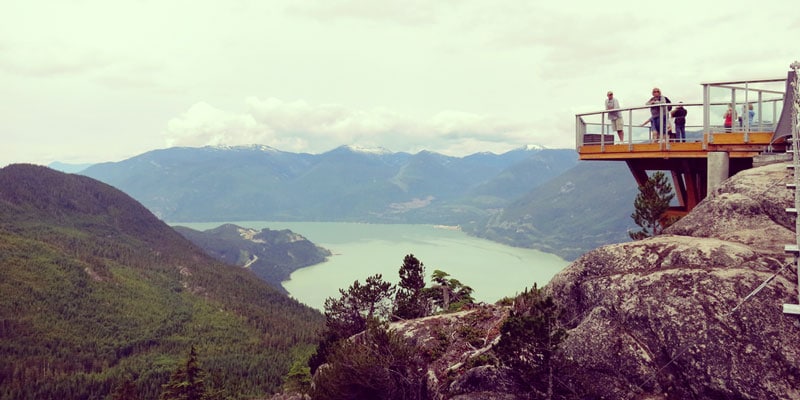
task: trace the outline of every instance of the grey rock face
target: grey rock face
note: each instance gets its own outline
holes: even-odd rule
[[[564,386],[583,396],[621,399],[655,395],[667,398],[783,399],[800,398],[800,324],[797,317],[782,313],[782,303],[797,303],[797,276],[791,258],[784,254],[783,246],[794,241],[794,218],[784,210],[793,205],[793,195],[785,186],[788,174],[782,163],[745,171],[728,180],[689,214],[670,228],[668,234],[636,242],[606,246],[587,253],[553,279],[546,289],[564,306],[569,336],[562,345],[562,370],[571,371],[561,378]],[[747,296],[773,276],[766,286],[747,300]]]

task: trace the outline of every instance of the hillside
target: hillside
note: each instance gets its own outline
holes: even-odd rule
[[[221,262],[246,268],[275,287],[288,294],[280,283],[288,279],[291,273],[298,269],[323,262],[331,255],[330,251],[315,245],[304,237],[287,229],[278,231],[264,228],[260,231],[231,224],[224,224],[216,228],[200,231],[181,226],[174,226],[175,230],[201,248],[208,254]]]
[[[319,313],[287,297],[246,270],[217,262],[154,216],[147,209],[117,189],[84,176],[66,174],[33,165],[11,165],[0,170],[0,354],[0,399],[82,398],[103,400],[123,381],[132,381],[141,398],[156,398],[170,374],[185,357],[191,345],[196,346],[203,368],[211,374],[209,385],[222,396],[250,398],[277,390],[294,356],[312,344],[323,319]]]
[[[630,216],[633,211],[633,201],[638,191],[636,183],[623,163],[611,162],[588,162],[584,161],[556,177],[538,186],[487,219],[463,226],[466,232],[474,235],[514,246],[534,248],[558,255],[568,260],[573,260],[588,251],[602,245],[629,241],[627,231],[636,227]]]

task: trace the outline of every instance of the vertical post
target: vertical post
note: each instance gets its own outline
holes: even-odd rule
[[[607,128],[609,131],[611,127],[609,124],[606,129],[606,125],[605,120],[606,115],[606,111],[601,114],[601,130],[600,139],[601,147],[601,151],[605,151],[605,139],[604,141],[607,131],[606,133]]]
[[[798,169],[800,162],[800,150],[798,140],[800,136],[800,106],[800,76],[798,76],[798,70],[800,70],[800,62],[796,61],[790,65],[794,72],[794,81],[792,83],[794,94],[791,120],[792,124],[793,152],[794,165],[795,203],[795,210],[800,209],[800,173]],[[795,257],[795,264],[798,283],[798,304],[800,308],[800,257]],[[796,243],[800,248],[800,215],[796,215]]]
[[[745,95],[741,118],[742,118],[742,124],[744,128],[744,142],[749,144],[749,134],[750,130],[749,117],[749,111],[748,106],[749,108],[748,94],[749,96],[748,82],[745,82]]]
[[[730,104],[733,115],[731,115],[731,132],[735,132],[737,130],[733,127],[735,127],[737,122],[737,117],[736,112],[737,114],[736,105],[736,89],[731,88],[731,100]]]
[[[789,66],[793,69],[794,75],[794,80],[790,83],[794,92],[791,116],[792,144],[794,184],[795,197],[794,200],[794,209],[798,210],[800,206],[800,174],[800,147],[800,143],[797,142],[800,135],[800,97],[800,77],[798,77],[798,70],[800,70],[800,62],[796,61]],[[795,232],[794,261],[797,277],[798,299],[797,304],[783,304],[783,312],[787,314],[796,314],[800,315],[800,253],[797,251],[800,247],[800,216],[795,213]],[[786,93],[785,99],[789,97],[789,93]]]
[[[708,142],[713,141],[713,137],[710,132],[710,87],[708,84],[704,84],[703,87],[703,140],[702,149],[707,151],[708,147]]]
[[[632,128],[633,130],[633,125],[632,114],[633,110],[629,108],[628,113],[628,120],[627,118],[628,124],[628,138],[629,150],[633,149],[632,139],[633,133]]]
[[[759,131],[763,131],[763,127],[761,126],[763,123],[762,110],[763,104],[762,106],[763,96],[763,92],[759,91],[758,94],[758,117]]]

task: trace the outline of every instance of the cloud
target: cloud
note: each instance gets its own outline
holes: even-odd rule
[[[318,0],[305,2],[301,4],[292,4],[286,9],[292,14],[322,21],[328,21],[340,19],[348,19],[371,23],[390,23],[402,25],[426,25],[435,22],[447,1],[430,2],[426,0],[386,1],[362,0]]]
[[[226,144],[256,143],[270,138],[271,133],[266,126],[260,125],[250,115],[238,115],[218,109],[206,103],[201,102],[194,105],[182,115],[169,121],[167,128],[166,141],[169,146],[225,145]]]
[[[284,101],[276,98],[260,99],[255,97],[247,99],[245,112],[225,111],[203,102],[195,104],[183,114],[170,120],[164,134],[168,146],[240,145],[263,144],[287,151],[319,153],[346,144],[370,147],[384,147],[394,151],[416,152],[426,149],[456,155],[470,154],[481,151],[501,152],[532,143],[531,136],[525,125],[501,118],[457,111],[444,111],[422,120],[379,108],[360,110],[334,104],[310,104],[304,101]]]
[[[75,75],[85,75],[104,68],[110,63],[109,59],[99,52],[86,50],[66,49],[58,43],[23,44],[14,44],[6,43],[0,52],[0,71],[5,71],[14,75],[38,78]]]

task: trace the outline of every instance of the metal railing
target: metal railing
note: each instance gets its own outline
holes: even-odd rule
[[[786,78],[729,82],[703,83],[703,101],[649,105],[591,112],[576,115],[576,149],[586,145],[598,145],[602,147],[612,144],[627,144],[632,149],[632,144],[643,143],[660,143],[668,150],[672,143],[680,141],[677,137],[668,135],[669,131],[675,131],[673,119],[670,114],[677,106],[683,106],[687,111],[685,129],[687,142],[702,142],[704,150],[713,140],[712,133],[735,132],[745,132],[745,142],[749,141],[749,132],[773,131],[780,115],[784,98],[784,88],[778,85],[786,83]],[[661,119],[670,130],[655,135],[647,125],[651,120],[651,107],[660,107]],[[619,112],[623,119],[623,141],[618,141],[617,132],[613,131],[609,117],[611,112]],[[730,105],[735,115],[729,128],[724,125],[724,115]]]

